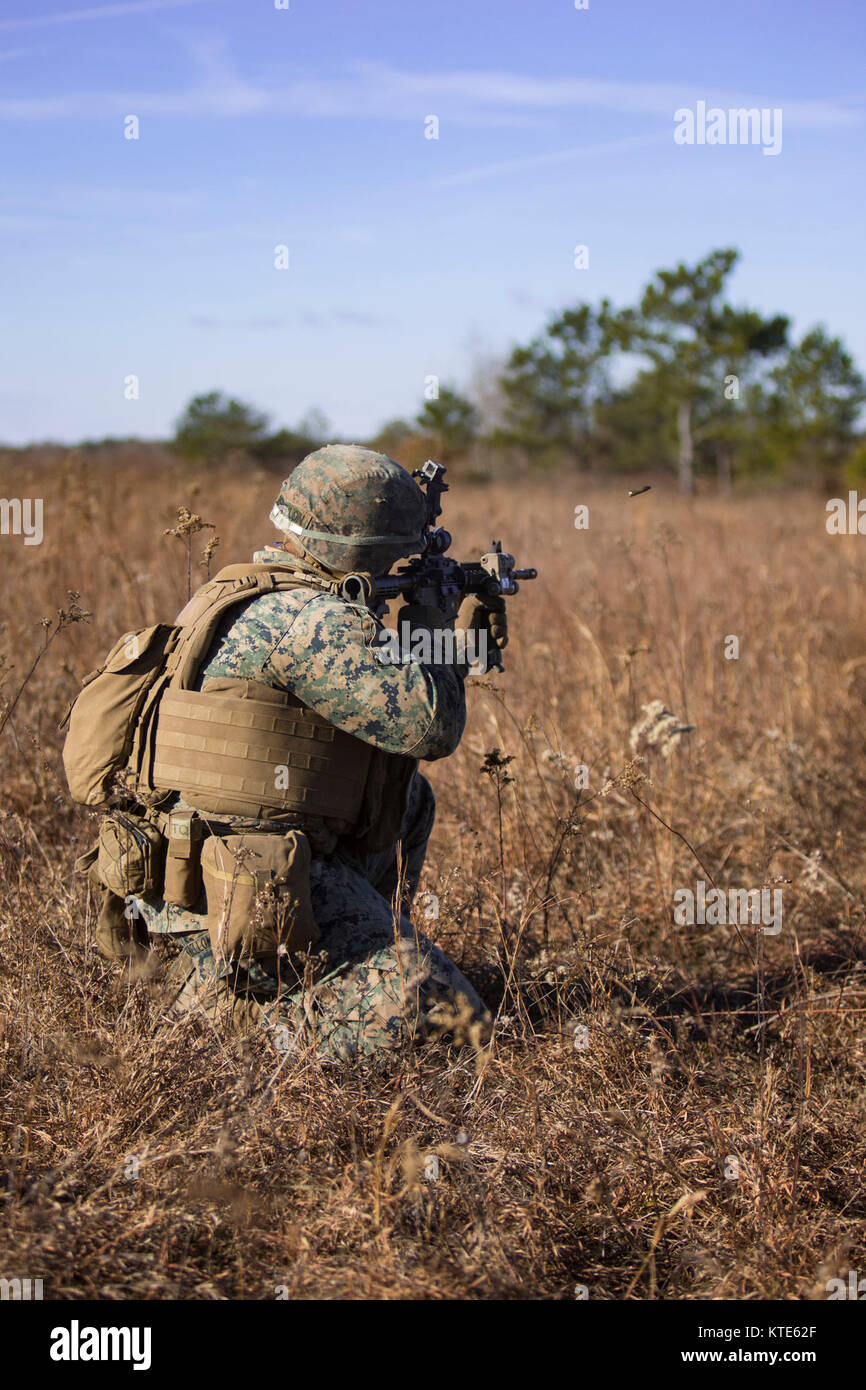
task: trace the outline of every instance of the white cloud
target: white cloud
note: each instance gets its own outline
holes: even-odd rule
[[[777,95],[722,91],[690,83],[684,84],[581,78],[539,78],[504,72],[470,71],[430,73],[404,73],[380,64],[359,64],[358,71],[372,83],[386,89],[391,97],[402,94],[428,98],[457,98],[477,106],[544,111],[585,108],[671,117],[677,108],[703,98],[709,105],[725,107],[783,106],[786,119],[818,127],[854,123],[861,119],[861,114],[838,102],[821,100],[787,101]]]
[[[35,120],[71,115],[99,117],[132,111],[138,115],[212,117],[290,115],[312,118],[362,118],[422,121],[432,110],[445,122],[507,126],[545,125],[553,115],[576,111],[593,111],[625,116],[641,115],[671,124],[675,110],[702,100],[719,107],[782,107],[786,125],[816,129],[861,124],[864,116],[857,106],[827,99],[788,101],[777,95],[719,91],[682,84],[575,78],[539,78],[512,73],[476,71],[424,73],[402,71],[380,64],[361,62],[340,73],[312,76],[277,65],[265,66],[255,81],[239,75],[223,38],[206,34],[184,43],[196,71],[191,85],[183,90],[90,92],[0,98],[0,119]],[[66,18],[135,11],[163,6],[199,3],[203,0],[132,0],[127,4],[67,13]]]
[[[565,163],[585,157],[611,155],[649,146],[670,143],[670,132],[660,133],[569,147],[565,149],[499,161],[422,181],[429,187],[454,187],[476,183],[488,177],[517,173],[527,169],[554,164]]]
[[[145,12],[209,2],[209,0],[122,0],[122,2],[108,5],[70,11],[61,11],[45,15],[30,15],[13,19],[0,20],[0,31],[18,30],[50,27],[60,24],[117,17]]]

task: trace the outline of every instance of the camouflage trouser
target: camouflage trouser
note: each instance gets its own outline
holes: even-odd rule
[[[321,937],[306,958],[282,959],[279,978],[256,965],[245,971],[216,961],[206,929],[172,938],[180,948],[165,977],[173,1016],[193,1012],[214,1024],[236,1028],[270,1028],[277,1050],[295,1052],[312,1047],[322,1058],[345,1060],[444,1037],[480,1044],[488,1034],[489,1014],[479,995],[448,957],[415,929],[405,912],[418,884],[435,812],[433,793],[426,779],[416,772],[400,837],[400,863],[397,844],[385,852],[354,857],[339,853],[327,859],[313,858],[311,869],[312,902]],[[402,914],[393,906],[403,870]],[[154,911],[145,903],[146,916]]]

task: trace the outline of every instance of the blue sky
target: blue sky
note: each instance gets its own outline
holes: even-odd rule
[[[581,11],[569,0],[291,0],[287,11],[268,0],[142,0],[62,6],[55,0],[6,0],[0,13],[0,442],[166,433],[192,393],[220,387],[251,401],[288,426],[317,406],[343,437],[362,437],[387,418],[417,411],[428,374],[466,386],[478,359],[497,357],[535,332],[550,313],[581,299],[629,302],[655,269],[733,243],[744,253],[731,290],[735,300],[791,315],[798,331],[820,320],[842,336],[866,369],[863,254],[866,94],[863,0],[730,0],[723,5],[684,0],[593,0]],[[677,146],[673,111],[698,103],[783,109],[783,145],[776,158],[753,146]],[[589,246],[590,269],[574,269],[573,247]],[[290,269],[273,268],[276,245],[289,246]],[[128,374],[140,378],[140,399],[123,398]],[[139,117],[139,140],[124,139],[126,116]],[[428,115],[439,117],[439,140],[424,139]]]

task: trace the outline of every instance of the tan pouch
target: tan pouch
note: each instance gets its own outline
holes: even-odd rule
[[[283,834],[253,833],[209,837],[202,846],[201,865],[207,903],[207,925],[216,958],[274,957],[282,944],[291,952],[301,952],[318,939],[319,933],[312,911],[309,876],[311,853],[308,839],[302,832],[293,830]]]
[[[74,862],[75,874],[88,877],[99,891],[101,902],[96,925],[95,942],[100,954],[111,960],[131,960],[142,959],[147,954],[148,942],[146,923],[137,911],[131,910],[128,917],[126,900],[100,884],[98,874],[99,839],[92,848]]]
[[[99,848],[99,839],[97,839],[93,846],[74,861],[74,871],[76,875],[86,877],[96,886],[99,886],[97,865]]]
[[[158,828],[141,816],[127,811],[111,811],[104,816],[101,823],[96,864],[96,876],[102,885],[124,900],[130,895],[152,898],[160,896],[163,888],[164,854],[165,841]]]
[[[192,811],[174,811],[167,818],[167,846],[163,897],[166,903],[185,909],[195,908],[201,896],[202,888],[201,856],[203,827],[201,822]]]
[[[123,635],[108,653],[104,665],[86,677],[81,690],[68,711],[60,727],[68,727],[62,755],[70,792],[74,800],[92,806],[102,806],[108,801],[116,779],[122,774],[133,746],[138,717],[149,692],[158,680],[176,641],[177,628],[161,624]]]
[[[148,938],[146,924],[139,913],[133,909],[128,909],[124,901],[106,888],[102,895],[102,902],[97,920],[95,938],[97,948],[103,957],[113,960],[143,960],[148,951]]]

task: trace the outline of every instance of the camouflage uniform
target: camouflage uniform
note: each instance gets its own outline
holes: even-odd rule
[[[321,937],[305,957],[282,955],[272,969],[257,961],[244,967],[215,958],[204,922],[205,902],[192,912],[157,900],[138,903],[151,934],[169,934],[179,949],[165,977],[173,1014],[195,1012],[205,1019],[270,1028],[281,1051],[314,1048],[322,1058],[342,1060],[449,1035],[460,1041],[481,1041],[490,1017],[478,994],[453,963],[411,924],[408,912],[419,881],[436,808],[429,782],[417,770],[412,777],[397,843],[378,853],[353,853],[325,823],[294,818],[310,839],[312,904]],[[366,607],[306,586],[256,597],[226,618],[199,673],[198,687],[211,678],[227,677],[261,682],[292,693],[335,726],[384,751],[432,761],[452,753],[459,742],[465,724],[464,668],[454,665],[382,664],[371,644],[381,626]],[[319,452],[328,475],[368,452],[332,445]],[[283,548],[271,545],[253,556],[258,563],[294,563]],[[234,830],[265,827],[266,822],[222,815],[217,819]],[[364,557],[383,573],[396,556],[381,551]],[[340,553],[330,542],[315,545],[324,565]]]

